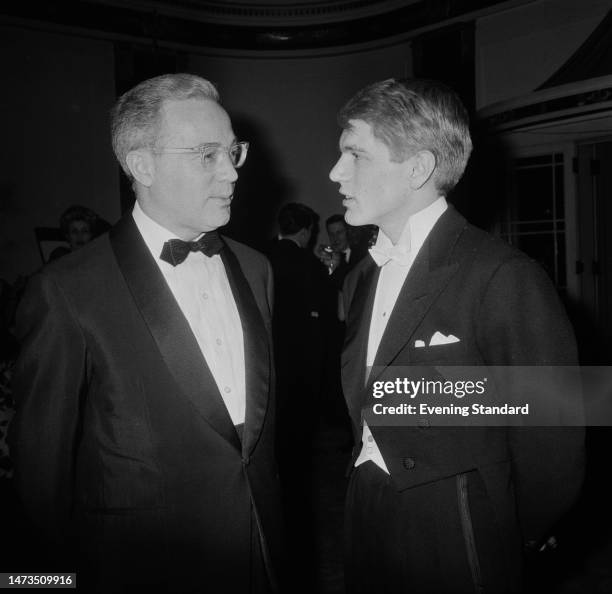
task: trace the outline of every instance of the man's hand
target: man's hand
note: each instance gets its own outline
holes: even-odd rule
[[[337,269],[340,264],[342,254],[335,251],[329,246],[325,245],[317,246],[316,254],[320,260],[327,269],[330,275]]]

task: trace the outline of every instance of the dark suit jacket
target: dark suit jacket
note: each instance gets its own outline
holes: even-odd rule
[[[289,238],[272,241],[267,252],[274,274],[274,311],[275,331],[284,347],[299,348],[305,340],[300,334],[307,331],[313,321],[322,322],[334,315],[336,303],[334,294],[325,268],[309,249],[300,247]]]
[[[78,544],[94,587],[104,591],[248,592],[252,542],[260,542],[270,570],[278,554],[278,480],[273,454],[273,380],[271,346],[271,274],[265,257],[228,238],[221,254],[241,319],[245,343],[246,385],[246,419],[241,443],[214,380],[188,324],[129,214],[107,235],[51,265],[32,278],[18,315],[18,330],[23,349],[15,374],[16,415],[12,429],[12,445],[18,489],[31,516],[57,546]]]
[[[341,254],[341,260],[339,265],[330,276],[330,280],[338,290],[342,290],[345,279],[348,274],[364,257],[368,255],[368,251],[367,247],[362,245],[363,246],[356,246],[351,248],[350,256],[348,262],[344,259],[344,254]]]
[[[468,224],[451,206],[433,227],[411,268],[386,327],[366,389],[365,364],[369,328],[379,268],[368,257],[347,277],[344,294],[347,316],[347,332],[342,364],[343,386],[357,441],[360,446],[362,409],[369,411],[373,403],[371,384],[389,366],[415,366],[464,365],[577,365],[574,334],[552,285],[541,268],[517,250]],[[397,490],[415,489],[432,482],[462,477],[458,487],[471,475],[484,485],[486,499],[502,542],[493,544],[482,537],[478,553],[486,554],[487,548],[505,551],[509,568],[520,564],[520,552],[515,550],[520,533],[525,541],[540,541],[578,496],[582,477],[583,430],[570,428],[522,429],[487,427],[454,428],[370,426]],[[416,349],[416,340],[428,341],[436,331],[458,337],[460,342]],[[406,535],[422,540],[422,555],[429,555],[428,534]],[[449,502],[439,512],[457,508],[457,502]],[[471,509],[475,516],[485,513],[482,508]],[[451,590],[453,574],[447,574]]]
[[[329,281],[327,271],[309,249],[300,247],[289,238],[271,242],[267,253],[274,273],[274,312],[273,327],[277,369],[278,431],[279,435],[278,454],[282,474],[293,472],[304,477],[302,465],[295,465],[296,457],[310,455],[310,438],[320,404],[319,400],[324,362],[325,334],[326,328],[335,315],[334,307],[337,303],[336,293]]]

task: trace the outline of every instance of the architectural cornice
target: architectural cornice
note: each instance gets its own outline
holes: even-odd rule
[[[181,0],[172,3],[149,0],[75,0],[52,1],[27,0],[22,2],[3,3],[0,7],[0,21],[56,30],[62,28],[99,37],[138,40],[156,45],[254,51],[301,50],[342,47],[375,41],[438,27],[464,19],[468,20],[533,0],[419,0],[408,3],[396,0],[357,0],[329,2],[297,3],[288,6],[227,2],[198,2],[194,0]],[[299,11],[327,11],[324,18],[313,24],[313,12],[300,16]],[[227,18],[232,9],[237,17],[233,23]],[[216,17],[206,10],[217,9]],[[220,18],[222,7],[226,17]],[[290,19],[288,11],[294,11]]]
[[[494,104],[479,110],[478,116],[491,130],[506,131],[521,129],[546,123],[565,121],[589,115],[608,113],[612,110],[612,75],[582,81],[578,81],[555,87],[536,91],[522,97]]]
[[[276,26],[299,26],[318,25],[370,17],[387,13],[412,4],[417,4],[420,0],[349,0],[298,2],[249,2],[194,0],[179,0],[171,2],[167,0],[85,0],[91,3],[127,8],[148,12],[152,10],[171,17],[221,24],[243,26],[261,26],[262,22]]]

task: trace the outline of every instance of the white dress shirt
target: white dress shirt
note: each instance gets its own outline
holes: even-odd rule
[[[434,225],[447,208],[447,203],[444,197],[440,197],[429,206],[411,216],[404,227],[397,244],[393,245],[390,239],[380,229],[376,243],[370,251],[373,257],[381,267],[377,285],[369,332],[366,364],[367,368],[366,374],[367,378],[376,356],[385,329],[405,280],[418,253]],[[367,423],[363,422],[362,449],[355,463],[357,467],[369,459],[389,474],[389,472]]]
[[[190,252],[184,262],[175,267],[159,258],[164,244],[167,240],[177,238],[175,234],[161,226],[146,215],[136,202],[132,213],[136,225],[187,321],[215,380],[232,421],[236,425],[244,423],[245,415],[245,366],[243,332],[238,311],[220,255],[209,257],[200,252]]]

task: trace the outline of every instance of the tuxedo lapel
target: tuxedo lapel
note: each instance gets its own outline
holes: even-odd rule
[[[236,256],[226,244],[221,255],[240,316],[244,339],[246,403],[245,423],[243,433],[243,450],[247,455],[252,451],[259,437],[267,410],[269,401],[270,369],[271,362],[270,353],[270,346],[263,319],[259,310],[252,291]]]
[[[381,340],[374,362],[374,371],[369,379],[369,384],[376,379],[384,367],[391,365],[398,354],[412,339],[415,331],[439,295],[460,267],[457,258],[452,258],[453,250],[467,222],[450,206],[434,226],[416,258],[405,280]]]
[[[240,441],[212,374],[187,321],[134,223],[132,216],[128,214],[110,231],[110,240],[117,262],[137,306],[168,368],[184,394],[192,403],[202,417],[220,434],[239,450]]]
[[[347,320],[346,334],[342,356],[342,377],[343,389],[347,399],[348,408],[355,421],[359,423],[361,414],[360,410],[361,394],[364,388],[366,379],[366,361],[369,330],[377,283],[380,269],[370,257],[365,267],[362,271],[356,285],[354,294],[350,304]]]
[[[458,264],[453,264],[432,270],[429,269],[429,258],[426,252],[418,256],[405,281],[383,335],[374,362],[374,367],[381,367],[391,365],[396,355],[411,339],[417,327],[423,319],[437,297],[450,280],[458,268]]]

